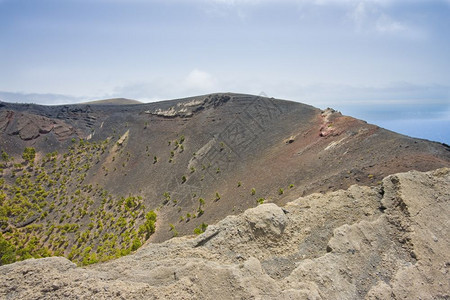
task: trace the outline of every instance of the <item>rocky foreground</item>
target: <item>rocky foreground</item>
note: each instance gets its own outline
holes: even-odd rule
[[[315,194],[292,201],[282,208],[272,203],[264,204],[236,216],[229,216],[217,224],[209,226],[205,233],[196,237],[174,238],[160,244],[147,244],[133,254],[113,261],[80,269],[67,259],[59,257],[28,260],[0,267],[0,298],[7,299],[184,299],[450,299],[450,204],[450,169],[440,169],[435,171],[424,173],[414,171],[387,176],[379,187],[352,186],[348,189],[326,194]]]

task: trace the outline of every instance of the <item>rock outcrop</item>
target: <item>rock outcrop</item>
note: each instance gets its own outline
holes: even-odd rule
[[[75,133],[75,129],[71,126],[60,120],[52,119],[42,116],[40,116],[23,112],[17,113],[10,111],[0,111],[0,131],[5,131],[9,135],[18,135],[22,141],[27,141],[37,139],[41,135],[45,135],[53,132],[58,140],[59,141],[64,141],[66,140]]]
[[[152,111],[148,110],[144,112],[147,114],[151,114],[159,117],[168,118],[182,117],[181,118],[191,117],[197,112],[206,109],[220,106],[227,102],[232,98],[228,95],[213,94],[206,97],[202,100],[198,99],[193,99],[183,102],[179,102],[175,105],[164,109],[160,108],[156,109]]]
[[[104,299],[108,298],[123,299],[448,299],[450,295],[450,235],[450,204],[450,168],[424,173],[414,171],[392,175],[385,178],[379,187],[352,186],[348,189],[324,194],[313,194],[288,203],[283,208],[271,203],[252,208],[239,215],[227,217],[198,236],[175,238],[160,244],[147,244],[133,254],[110,262],[79,268],[65,258],[57,257],[28,260],[0,267],[0,299]]]

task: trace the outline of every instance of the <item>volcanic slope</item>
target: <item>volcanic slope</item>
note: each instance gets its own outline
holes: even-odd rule
[[[2,213],[0,225],[5,239],[15,247],[31,250],[20,257],[63,255],[83,265],[127,254],[141,245],[151,233],[150,242],[162,242],[174,236],[202,232],[208,224],[212,224],[231,214],[237,214],[260,203],[272,202],[280,205],[315,192],[337,191],[355,184],[377,186],[386,175],[411,170],[426,171],[450,166],[450,148],[446,145],[397,134],[329,109],[323,110],[299,103],[249,95],[231,94],[213,94],[183,99],[144,104],[116,105],[89,104],[58,106],[0,103],[0,149],[5,155],[2,170],[3,203],[7,202],[15,207]],[[156,229],[140,230],[151,210],[157,214]],[[25,148],[36,150],[36,157],[27,163],[22,157]],[[42,254],[31,251],[43,245],[49,250]],[[119,252],[113,253],[112,248],[119,248]]]
[[[352,186],[346,190],[305,196],[288,203],[282,208],[272,203],[260,205],[236,216],[230,216],[207,228],[206,232],[197,237],[178,237],[159,244],[146,244],[134,254],[113,261],[80,268],[66,259],[58,257],[28,260],[0,267],[0,297],[7,299],[109,299],[113,298],[130,299],[446,299],[450,297],[449,253],[450,169],[440,169],[425,173],[415,171],[387,176],[378,187]]]
[[[142,104],[142,102],[135,100],[123,98],[110,98],[112,99],[95,100],[82,103],[80,104],[91,105],[125,105],[138,104]]]

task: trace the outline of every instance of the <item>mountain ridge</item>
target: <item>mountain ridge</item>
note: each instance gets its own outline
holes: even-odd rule
[[[142,102],[137,100],[130,99],[124,98],[111,98],[109,99],[94,100],[78,103],[81,105],[85,104],[92,105],[121,105],[138,104],[142,104]]]

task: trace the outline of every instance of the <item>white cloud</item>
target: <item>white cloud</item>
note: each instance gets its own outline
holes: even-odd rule
[[[365,4],[363,3],[365,2],[361,2],[357,4],[355,8],[350,15],[350,16],[353,20],[355,24],[357,31],[361,31],[362,28],[367,19],[368,15],[367,9]]]
[[[309,6],[324,7],[340,7],[345,11],[354,24],[356,32],[365,33],[393,34],[407,32],[411,35],[414,35],[414,30],[405,23],[395,19],[389,12],[391,6],[397,4],[409,4],[404,0],[214,0],[210,1],[200,0],[200,2],[205,4],[204,11],[211,15],[221,17],[229,17],[231,14],[237,16],[241,21],[245,21],[248,15],[252,12],[251,7],[263,4],[267,4],[276,5],[283,4],[300,5],[300,11]],[[408,0],[411,1],[420,2],[426,0]],[[450,1],[450,0],[433,0],[436,1]]]
[[[216,85],[216,81],[214,77],[210,74],[204,71],[199,70],[197,69],[193,69],[184,80],[183,82],[183,86],[188,90],[197,91],[201,93],[201,92],[205,92],[210,91],[214,89]]]
[[[397,35],[409,38],[421,38],[425,36],[424,31],[405,22],[396,19],[389,13],[389,9],[385,5],[393,1],[383,1],[353,1],[355,3],[348,15],[349,18],[354,24],[356,32],[366,34],[371,33]]]
[[[388,16],[384,14],[383,14],[377,19],[376,24],[376,29],[378,32],[385,33],[395,33],[407,30],[406,26],[403,24],[399,22],[394,20]]]
[[[450,0],[212,0],[208,1],[204,0],[197,0],[205,5],[204,11],[212,15],[222,17],[237,16],[241,21],[245,21],[252,13],[252,6],[267,4],[275,5],[284,4],[295,5],[299,7],[300,14],[302,14],[303,9],[309,6],[323,8],[330,7],[339,8],[338,11],[345,11],[348,17],[353,23],[356,32],[366,34],[370,33],[383,34],[396,34],[407,38],[420,39],[426,36],[425,31],[411,24],[411,20],[399,20],[391,10],[393,6],[401,5],[406,6],[412,3],[428,3],[432,2],[439,3],[450,3]]]
[[[327,5],[331,4],[336,5],[354,5],[362,2],[369,3],[373,3],[379,5],[387,6],[392,4],[405,3],[407,4],[413,2],[424,2],[422,3],[431,2],[444,2],[450,3],[450,0],[198,0],[201,2],[212,2],[221,4],[232,5],[237,5],[250,4],[255,5],[265,3],[297,3],[304,4]]]
[[[218,81],[213,75],[205,71],[197,69],[194,69],[185,76],[178,76],[175,74],[158,77],[150,78],[144,81],[131,81],[125,84],[119,85],[113,88],[111,92],[104,95],[103,98],[110,98],[121,97],[139,100],[145,102],[151,102],[159,100],[165,100],[209,93],[217,92],[220,88]]]

